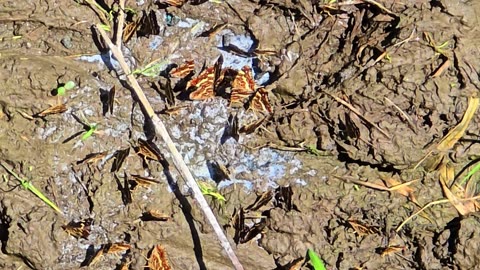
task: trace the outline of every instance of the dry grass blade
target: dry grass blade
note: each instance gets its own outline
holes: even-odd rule
[[[410,127],[415,133],[417,132],[412,120],[408,114],[407,114],[392,101],[386,97],[385,96],[385,100],[397,110],[403,117],[407,122]]]
[[[360,113],[360,111],[359,111],[349,103],[339,98],[334,95],[326,93],[333,98],[338,102],[345,106],[361,118],[365,121],[370,125],[376,129],[386,137],[390,139],[391,137],[389,134],[375,124],[365,116]]]
[[[451,62],[448,58],[447,60],[443,62],[441,66],[433,73],[431,77],[434,78],[440,76],[450,65]]]
[[[440,169],[439,168],[440,174],[440,182],[443,191],[446,197],[455,208],[460,215],[464,216],[468,214],[476,211],[475,204],[470,201],[463,201],[465,202],[460,201],[458,197],[448,188],[446,183],[453,182],[454,178],[454,169],[449,163],[442,165]]]
[[[54,114],[59,114],[64,112],[67,111],[67,108],[65,104],[59,104],[50,107],[32,116],[35,117],[43,117]]]
[[[467,110],[466,110],[461,122],[452,129],[448,133],[438,144],[435,149],[441,154],[451,149],[464,134],[477,109],[479,105],[480,99],[471,97],[469,99]],[[433,149],[425,155],[425,157],[420,160],[414,168],[415,169],[433,153]]]
[[[398,232],[402,229],[404,225],[410,221],[412,219],[417,216],[428,208],[434,205],[451,202],[447,199],[441,199],[443,200],[434,201],[429,203],[415,213],[410,216],[405,220],[397,227],[396,232]],[[480,199],[480,195],[475,196],[470,198],[461,199],[458,199],[458,201],[463,202],[473,201],[478,200]]]
[[[419,204],[414,195],[414,191],[409,185],[419,180],[413,180],[405,183],[401,183],[396,180],[392,178],[387,178],[383,180],[391,187],[389,187],[389,191],[395,191],[404,196],[408,198],[414,203],[418,205],[420,205]]]
[[[156,245],[152,250],[149,258],[148,259],[148,268],[152,270],[171,270],[171,267],[170,267],[165,249],[160,245]]]

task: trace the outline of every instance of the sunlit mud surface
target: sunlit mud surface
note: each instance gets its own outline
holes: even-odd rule
[[[179,8],[150,1],[127,1],[126,6],[137,12],[127,23],[140,23],[122,49],[132,70],[141,70],[154,61],[160,65],[154,77],[137,75],[143,91],[163,122],[196,180],[216,189],[224,198],[206,197],[245,269],[309,269],[308,262],[301,264],[309,248],[315,250],[329,269],[476,269],[480,263],[478,252],[479,221],[475,214],[478,206],[471,198],[477,195],[476,181],[460,182],[478,160],[479,118],[475,113],[460,141],[443,153],[434,153],[416,166],[463,118],[471,98],[478,96],[480,63],[479,36],[480,3],[473,1],[281,1],[230,0],[222,1],[189,1]],[[145,269],[153,246],[163,245],[172,269],[234,269],[175,166],[163,141],[155,135],[125,80],[126,76],[93,25],[100,23],[114,25],[117,12],[112,11],[113,20],[107,19],[113,1],[100,1],[107,14],[85,1],[31,1],[0,1],[0,83],[0,162],[33,184],[62,210],[60,215],[32,193],[18,185],[18,181],[1,166],[0,221],[0,269]],[[172,68],[194,59],[196,77],[204,67],[213,66],[221,54],[224,67],[238,72],[245,66],[251,67],[256,85],[265,87],[272,112],[263,113],[239,106],[230,106],[231,87],[224,84],[216,95],[200,101],[191,101],[185,88],[186,80],[171,78],[176,104],[169,104],[166,75]],[[457,181],[448,185],[469,209],[462,216],[438,181],[450,173]],[[58,104],[66,104],[65,112],[38,117],[41,111]],[[156,149],[158,156],[144,156],[139,148],[145,140]],[[71,80],[77,85],[62,96],[54,95],[58,87]],[[118,243],[128,245],[128,250],[108,253],[107,245]],[[244,212],[243,231],[232,225],[240,210]],[[66,229],[75,223],[84,234],[76,237]],[[145,186],[134,181],[135,175],[156,181]],[[108,101],[111,88],[116,87],[112,113]],[[147,217],[150,210],[164,215],[160,221]],[[234,132],[254,123],[259,125],[246,132]],[[94,160],[87,159],[92,153],[102,153]],[[95,132],[90,136],[85,135],[94,124]],[[417,214],[421,208],[435,201],[439,201]],[[258,198],[270,198],[259,205]],[[445,156],[439,166],[438,154]]]

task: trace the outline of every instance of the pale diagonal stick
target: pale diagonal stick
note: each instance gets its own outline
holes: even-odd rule
[[[165,142],[172,156],[174,164],[193,192],[193,196],[198,203],[205,216],[212,226],[222,246],[229,257],[236,270],[242,270],[244,269],[233,250],[221,227],[217,221],[211,209],[202,194],[197,184],[179,152],[176,148],[163,123],[154,112],[154,111],[133,74],[126,63],[122,53],[112,42],[100,25],[95,26],[107,44],[126,75],[129,82],[146,113],[148,118],[151,119],[154,125],[156,133],[160,135]]]

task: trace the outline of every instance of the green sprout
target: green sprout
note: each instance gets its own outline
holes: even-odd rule
[[[158,59],[154,61],[153,61],[147,65],[146,66],[146,67],[141,69],[137,69],[132,72],[132,74],[140,74],[147,77],[155,77],[159,75],[161,71],[165,70],[168,64],[168,60],[164,60],[160,62],[158,62],[162,59]]]
[[[308,249],[307,254],[307,256],[314,269],[315,270],[326,270],[325,264],[324,263],[320,257],[311,249]]]
[[[68,81],[68,82],[61,86],[56,89],[56,91],[57,95],[61,96],[65,95],[66,91],[69,90],[73,89],[75,86],[75,82],[71,81]]]
[[[97,129],[98,125],[99,124],[93,123],[89,123],[89,122],[82,113],[81,115],[83,120],[86,124],[85,123],[86,128],[86,132],[82,135],[81,140],[84,141],[93,135]]]
[[[0,161],[0,165],[10,174],[19,181],[22,186],[23,187],[28,190],[34,194],[43,201],[49,206],[59,213],[63,214],[61,210],[50,200],[40,191],[28,180],[27,179],[23,179],[1,162]],[[4,178],[5,180],[5,175]]]
[[[223,201],[224,202],[226,201],[225,197],[218,192],[217,189],[204,182],[197,182],[198,185],[203,195],[210,196],[219,201]]]

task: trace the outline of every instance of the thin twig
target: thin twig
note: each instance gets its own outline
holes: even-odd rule
[[[417,133],[415,126],[409,115],[407,114],[399,107],[392,101],[389,98],[385,97],[385,100],[397,110],[403,117],[407,122],[411,129],[416,133]]]
[[[390,139],[391,139],[391,137],[387,132],[382,129],[372,121],[362,114],[361,113],[361,112],[348,102],[345,101],[332,94],[331,94],[324,92],[328,95],[334,99],[338,102],[345,106],[369,124],[375,128],[386,137]]]
[[[123,29],[125,21],[124,11],[125,7],[125,0],[120,0],[119,5],[120,6],[118,15],[117,19],[118,21],[117,25],[116,40],[116,46],[121,50],[122,43],[123,37]]]
[[[117,61],[118,61],[129,82],[146,113],[146,117],[152,120],[156,133],[160,135],[165,142],[172,156],[174,164],[192,191],[195,199],[199,204],[201,209],[213,228],[222,246],[232,262],[236,270],[242,270],[244,269],[233,250],[229,242],[211,209],[202,194],[197,184],[179,152],[178,151],[175,146],[162,121],[157,116],[143,92],[143,91],[126,63],[122,53],[111,41],[104,30],[97,23],[96,27],[99,32],[109,47]]]

